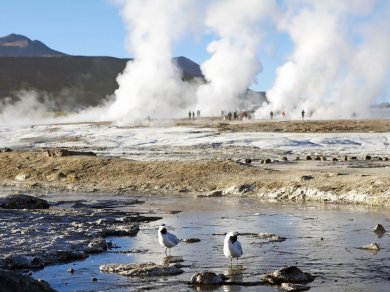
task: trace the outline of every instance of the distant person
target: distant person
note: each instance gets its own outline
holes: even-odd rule
[[[200,115],[200,110],[197,110],[197,116],[199,119]]]
[[[192,118],[195,119],[195,112],[193,110],[192,114]]]
[[[228,112],[228,120],[230,121],[232,118],[232,113],[230,112]]]
[[[274,114],[272,110],[270,113],[270,117],[272,121],[273,119]]]
[[[285,112],[283,110],[282,114],[282,118],[285,119]]]
[[[191,120],[191,112],[190,110],[188,114],[189,120]]]
[[[233,116],[234,120],[238,119],[237,118],[237,113],[238,112],[234,111]]]
[[[302,110],[301,115],[302,116],[302,120],[304,120],[305,112],[306,111]]]

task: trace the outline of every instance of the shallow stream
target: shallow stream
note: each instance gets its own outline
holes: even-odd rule
[[[390,285],[390,235],[387,231],[381,238],[371,230],[380,222],[386,230],[390,230],[390,209],[364,206],[324,205],[285,203],[271,203],[245,198],[197,198],[187,195],[164,197],[160,196],[138,197],[146,202],[141,205],[128,206],[129,210],[146,210],[162,216],[162,220],[141,225],[141,229],[136,237],[116,237],[108,239],[121,247],[101,254],[93,255],[84,260],[58,265],[48,266],[44,269],[33,273],[33,277],[47,280],[57,291],[132,291],[142,290],[179,291],[192,291],[191,287],[186,285],[183,281],[189,281],[194,273],[207,270],[228,275],[235,281],[258,281],[262,275],[283,267],[294,265],[316,277],[309,285],[312,291],[386,291]],[[169,230],[181,238],[200,238],[200,242],[191,244],[182,242],[171,250],[172,255],[184,257],[185,273],[178,276],[155,278],[132,278],[109,273],[98,272],[100,264],[121,263],[163,262],[165,257],[164,250],[158,243],[157,236],[158,225],[166,223]],[[238,237],[245,251],[237,266],[235,260],[231,268],[230,260],[224,257],[223,250],[224,232],[237,231],[244,234]],[[278,291],[278,287],[261,285],[253,287],[231,286],[218,287],[214,291]],[[270,242],[250,234],[262,232],[270,232],[288,238],[283,242]],[[375,253],[357,248],[373,242],[378,243],[381,249]],[[121,254],[117,251],[134,249],[134,253]],[[72,274],[66,271],[71,267],[76,271]],[[172,211],[183,211],[174,215]],[[97,277],[96,283],[90,279]]]

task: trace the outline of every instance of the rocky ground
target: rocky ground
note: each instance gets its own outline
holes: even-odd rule
[[[222,160],[212,159],[206,160],[142,161],[96,156],[81,156],[49,157],[43,152],[18,151],[12,152],[0,153],[0,181],[3,188],[11,187],[26,191],[56,191],[124,193],[129,192],[154,193],[185,193],[202,196],[243,195],[265,199],[343,203],[357,203],[390,206],[390,162],[379,158],[367,160],[363,157],[353,160],[345,160],[331,161],[332,158],[314,157],[310,161],[305,157],[294,161],[253,159],[250,163],[244,159],[238,160]]]
[[[220,118],[202,118],[195,120],[185,120],[185,119],[177,121],[178,125],[195,126],[197,125],[201,127],[205,126],[210,127],[217,128],[222,131],[247,132],[273,132],[306,133],[366,133],[370,132],[375,133],[381,133],[390,132],[390,120],[385,119],[377,120],[324,120],[286,120],[282,119],[268,120],[229,121],[223,120]]]
[[[47,265],[87,258],[91,254],[106,251],[116,247],[105,238],[109,236],[136,236],[140,223],[154,221],[162,218],[150,215],[146,216],[136,211],[125,211],[121,208],[143,203],[139,200],[130,198],[118,200],[64,201],[55,201],[49,202],[40,198],[21,194],[17,194],[0,198],[0,279],[5,280],[0,291],[50,291],[44,282],[34,281],[27,277],[31,270],[41,269]],[[17,273],[11,273],[10,270],[25,271],[26,275],[21,275]]]

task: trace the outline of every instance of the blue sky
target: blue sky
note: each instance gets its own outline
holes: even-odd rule
[[[0,0],[0,7],[1,14],[0,21],[0,37],[13,33],[25,35],[33,40],[40,40],[53,49],[72,55],[103,56],[111,56],[123,58],[131,57],[130,53],[126,51],[125,46],[126,31],[121,18],[119,9],[109,0]],[[263,72],[257,76],[257,84],[253,85],[251,89],[260,90],[266,90],[271,87],[275,78],[275,71],[277,67],[284,63],[292,47],[288,36],[284,33],[274,34],[270,32],[266,44],[272,44],[272,47],[264,46],[258,53],[263,66]],[[174,46],[173,56],[185,56],[200,64],[209,57],[206,47],[212,36],[205,35],[197,36],[189,35]],[[389,96],[390,84],[385,95]]]

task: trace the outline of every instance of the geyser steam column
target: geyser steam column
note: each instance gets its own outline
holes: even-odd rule
[[[122,16],[127,27],[128,31],[127,47],[133,54],[135,60],[129,61],[123,73],[117,77],[119,87],[115,92],[114,100],[108,110],[107,119],[123,124],[132,124],[147,119],[148,117],[160,119],[172,118],[178,107],[181,92],[181,74],[172,61],[171,50],[172,42],[182,34],[191,18],[182,17],[191,9],[192,0],[127,0],[118,2],[122,5]]]
[[[207,84],[200,86],[197,92],[197,98],[198,102],[196,107],[206,114],[211,115],[219,114],[223,110],[234,110],[237,106],[239,102],[238,97],[246,91],[262,68],[260,62],[257,58],[257,53],[260,42],[260,34],[256,25],[261,19],[272,14],[275,8],[275,4],[274,0],[244,0],[225,0],[221,1],[216,1],[209,6],[206,16],[205,24],[208,28],[219,36],[219,39],[211,42],[207,48],[208,52],[213,56],[201,65],[201,69],[207,81]]]
[[[390,1],[369,1],[361,0],[339,1],[319,1],[298,0],[284,2],[287,9],[279,20],[278,27],[282,32],[287,32],[292,42],[293,49],[288,61],[276,70],[276,79],[273,86],[267,93],[267,97],[270,102],[268,106],[259,109],[256,113],[256,118],[268,118],[270,111],[276,112],[281,111],[285,112],[289,118],[298,119],[303,109],[315,119],[365,117],[369,114],[369,105],[384,91],[389,72],[390,60],[390,40],[389,36],[390,22]]]

